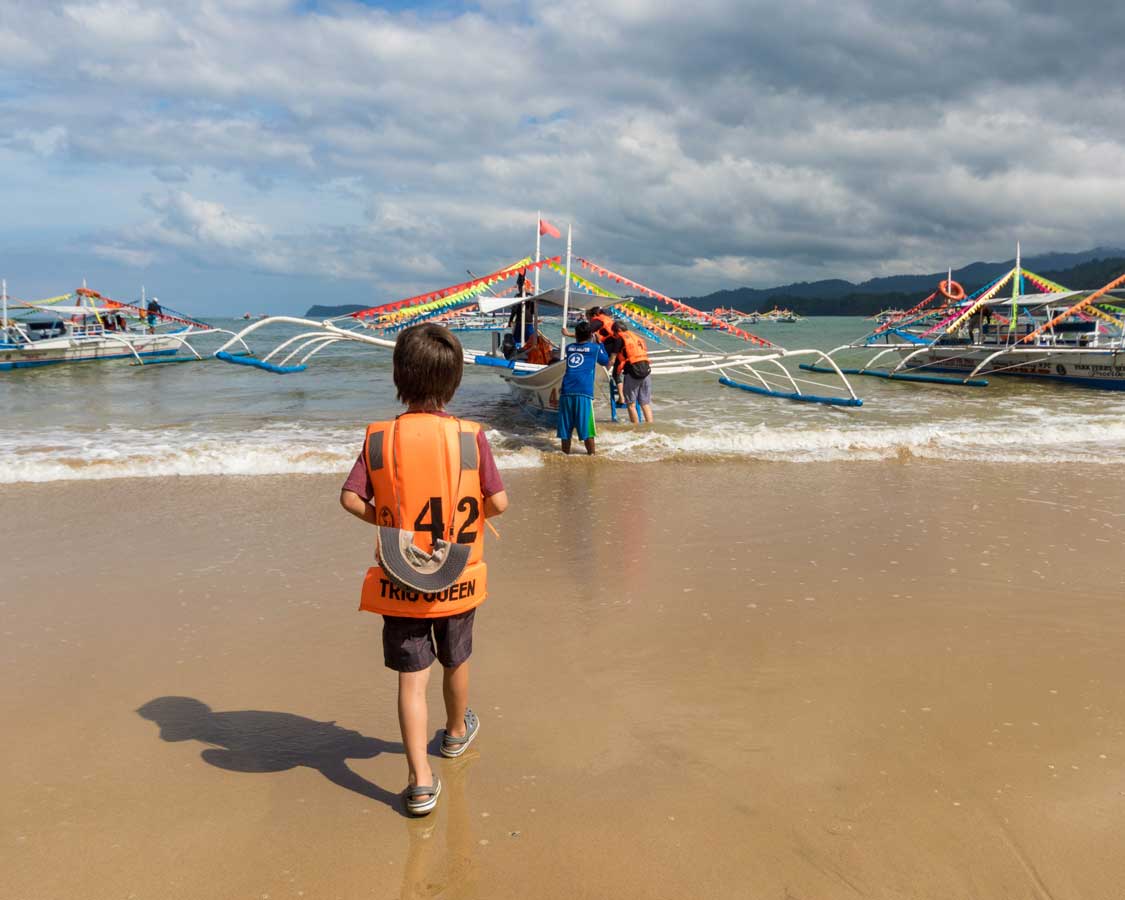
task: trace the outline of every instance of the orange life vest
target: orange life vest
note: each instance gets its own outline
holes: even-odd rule
[[[532,344],[526,356],[526,361],[533,364],[550,365],[553,355],[553,349],[550,341],[541,334],[537,334],[533,339]]]
[[[364,453],[373,492],[377,524],[414,531],[414,544],[429,553],[436,538],[472,545],[468,563],[459,580],[447,589],[432,594],[405,589],[392,582],[378,565],[369,568],[362,587],[360,609],[381,614],[414,618],[447,617],[473,609],[486,599],[486,565],[483,560],[484,536],[484,501],[480,484],[477,436],[481,426],[470,421],[424,413],[409,413],[392,420],[368,425]]]
[[[626,363],[636,363],[649,360],[647,352],[647,347],[643,339],[631,331],[620,331],[617,335],[623,342],[622,349],[617,354],[614,371],[619,373],[623,370]]]
[[[607,313],[600,313],[590,318],[593,339],[599,343],[612,335],[612,327],[613,319]]]

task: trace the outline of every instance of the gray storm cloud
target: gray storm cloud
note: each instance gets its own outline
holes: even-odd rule
[[[837,275],[856,278],[1008,255],[1017,237],[1037,252],[1125,240],[1120,184],[1125,173],[1125,93],[1110,61],[1125,34],[1125,9],[1088,4],[1004,3],[713,2],[484,3],[465,10],[384,11],[353,3],[101,3],[14,3],[0,10],[0,69],[11,89],[0,92],[0,113],[13,127],[0,136],[2,157],[49,181],[60,171],[95,193],[105,172],[114,171],[113,226],[92,236],[105,257],[122,262],[167,260],[371,280],[393,294],[455,280],[466,266],[485,267],[528,251],[537,207],[558,223],[574,221],[579,250],[673,293],[698,293],[715,288]],[[34,202],[23,199],[19,217],[35,221]]]

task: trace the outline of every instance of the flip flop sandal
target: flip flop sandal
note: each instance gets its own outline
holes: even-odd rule
[[[440,750],[443,757],[450,758],[456,758],[462,755],[468,748],[479,732],[479,719],[471,709],[467,709],[464,720],[467,728],[466,734],[462,737],[451,736],[448,732],[444,733]]]
[[[405,792],[405,804],[408,812],[416,816],[423,816],[428,814],[436,807],[442,788],[440,778],[434,778],[434,785],[417,785],[408,787]],[[416,798],[425,797],[423,801]]]

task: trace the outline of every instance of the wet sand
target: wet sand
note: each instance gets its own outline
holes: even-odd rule
[[[479,613],[472,688],[482,735],[464,760],[434,760],[447,788],[436,814],[418,822],[402,816],[397,795],[405,783],[391,676],[381,665],[378,619],[354,611],[371,535],[336,505],[340,476],[111,481],[4,487],[0,679],[0,867],[4,898],[352,898],[356,897],[1115,898],[1125,883],[1125,589],[1120,547],[1125,491],[1102,466],[1097,487],[1070,468],[917,462],[834,464],[620,464],[576,458],[505,476],[513,502],[489,548],[491,596]],[[439,726],[440,679],[431,681],[431,723]]]

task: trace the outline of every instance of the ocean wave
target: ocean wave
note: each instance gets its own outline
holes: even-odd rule
[[[980,421],[945,422],[910,425],[854,425],[846,427],[780,427],[763,424],[753,426],[715,422],[707,428],[674,433],[651,430],[634,436],[616,431],[602,443],[607,456],[654,460],[677,456],[800,462],[867,461],[913,456],[921,458],[1007,462],[1038,462],[1077,461],[1107,464],[1125,462],[1125,419],[1115,418],[1108,421],[1005,422],[993,425]]]
[[[906,425],[853,423],[845,426],[714,423],[705,428],[690,429],[670,421],[655,428],[604,427],[598,438],[600,455],[609,459],[643,462],[666,459],[787,461],[792,462],[866,461],[907,457],[934,459],[1040,463],[1075,461],[1098,464],[1125,463],[1125,418],[1076,416],[1053,421],[1034,418],[1025,422],[952,421]],[[354,429],[292,424],[264,426],[244,432],[209,432],[200,430],[115,427],[83,430],[55,429],[0,433],[0,484],[141,477],[194,476],[251,476],[293,474],[345,474],[354,462],[360,445]],[[487,432],[501,470],[537,468],[558,451],[553,434],[543,429],[525,432],[491,428]]]

